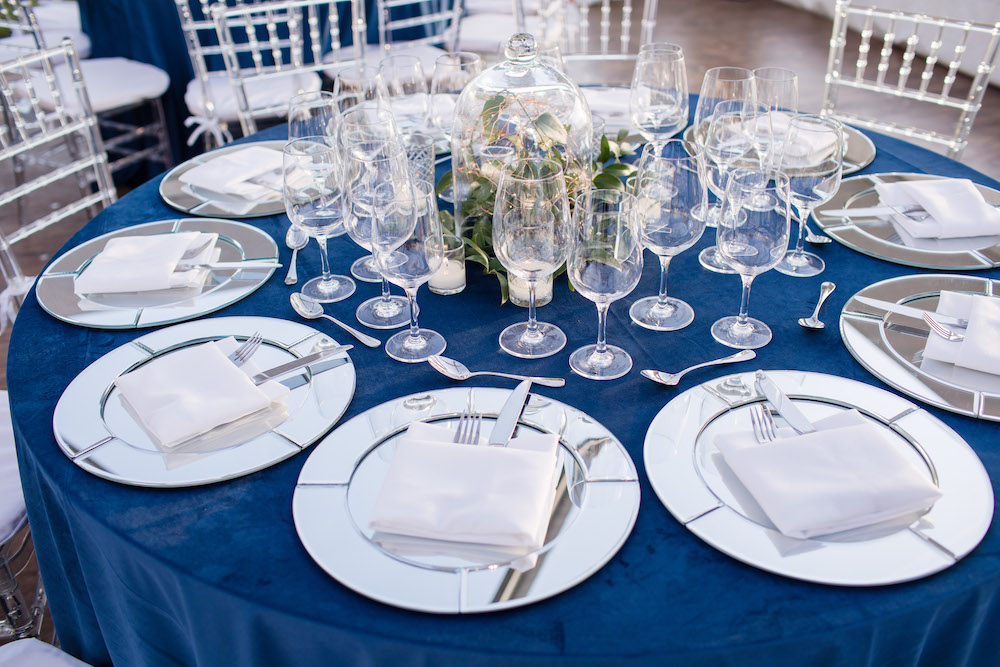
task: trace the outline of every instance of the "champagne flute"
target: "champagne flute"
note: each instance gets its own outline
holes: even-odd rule
[[[292,224],[296,225],[317,241],[321,250],[322,275],[305,283],[300,291],[305,295],[319,302],[335,302],[349,297],[355,290],[355,283],[347,276],[331,274],[327,249],[327,239],[344,233],[341,184],[338,175],[336,151],[328,145],[326,137],[319,136],[292,140],[283,148],[283,196],[286,212]]]
[[[784,173],[741,167],[734,171],[727,185],[717,231],[717,246],[721,255],[740,274],[742,282],[742,295],[739,315],[721,318],[712,325],[711,333],[717,341],[727,346],[744,349],[755,349],[766,345],[772,338],[772,331],[763,321],[748,317],[748,306],[752,281],[756,276],[774,267],[780,260],[788,244],[790,223],[789,179]],[[770,206],[761,206],[759,202],[766,197],[770,202]]]
[[[420,58],[412,55],[396,55],[384,58],[380,64],[378,77],[382,88],[386,95],[385,99],[402,133],[421,132],[427,125],[429,94],[427,81]]]
[[[331,141],[335,140],[339,118],[339,111],[336,93],[327,91],[311,91],[298,94],[292,97],[289,102],[288,123],[288,140],[313,136],[327,136]]]
[[[667,276],[670,260],[696,243],[705,231],[705,220],[694,215],[695,209],[706,201],[707,195],[697,157],[684,156],[672,158],[661,158],[664,162],[656,173],[647,171],[645,177],[640,173],[636,191],[637,209],[643,246],[658,256],[660,263],[660,283],[658,295],[637,300],[628,311],[635,324],[657,331],[671,331],[684,328],[694,320],[694,312],[690,305],[679,299],[667,296]]]
[[[767,114],[758,125],[757,142],[763,168],[768,169],[776,169],[781,156],[790,118],[798,113],[798,84],[797,75],[791,70],[779,67],[761,67],[753,70],[758,104],[766,110]]]
[[[667,44],[659,47],[643,50],[638,54],[633,74],[630,95],[630,119],[647,141],[661,143],[687,125],[689,104],[688,86],[683,52],[680,46]]]
[[[441,265],[444,257],[444,242],[433,189],[428,183],[412,183],[408,177],[386,179],[376,186],[374,200],[376,212],[372,237],[377,265],[383,275],[406,291],[410,306],[410,329],[393,336],[386,341],[385,348],[390,357],[408,363],[420,362],[443,352],[446,346],[445,340],[439,333],[418,327],[416,294],[420,285],[428,281]]]
[[[796,209],[796,216],[799,222],[797,243],[794,249],[787,252],[776,268],[781,273],[797,277],[805,277],[817,275],[825,269],[825,262],[815,254],[804,250],[805,228],[806,222],[814,208],[830,200],[839,188],[842,176],[842,161],[844,138],[844,126],[835,119],[814,115],[797,115],[791,119],[780,163],[780,170],[788,176],[790,182],[791,200]]]
[[[617,190],[594,190],[578,196],[573,213],[575,233],[573,237],[567,266],[569,278],[576,291],[596,304],[598,315],[598,332],[597,343],[579,348],[571,354],[569,362],[571,369],[578,374],[589,379],[606,380],[620,377],[628,373],[632,366],[632,359],[624,349],[606,344],[607,313],[611,303],[629,294],[637,285],[641,276],[643,263],[641,239],[636,212],[636,200],[633,195]]]
[[[511,161],[503,167],[496,196],[492,228],[493,246],[499,260],[508,271],[528,284],[529,321],[506,327],[499,336],[500,348],[514,356],[524,358],[542,358],[556,353],[565,346],[566,336],[556,325],[536,321],[535,292],[538,281],[553,273],[566,261],[569,249],[570,223],[569,205],[564,172],[560,164],[552,160],[526,158]]]

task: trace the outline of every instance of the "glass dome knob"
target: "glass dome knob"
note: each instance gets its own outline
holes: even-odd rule
[[[505,46],[505,56],[509,61],[519,63],[528,63],[536,57],[536,42],[534,36],[528,33],[519,33],[510,37]]]

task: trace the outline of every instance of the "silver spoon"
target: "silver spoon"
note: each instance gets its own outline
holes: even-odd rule
[[[825,301],[833,292],[836,286],[833,282],[826,281],[821,284],[820,295],[816,306],[812,314],[809,318],[799,318],[798,323],[805,328],[817,330],[825,328],[825,324],[818,319],[819,312]]]
[[[475,376],[487,375],[520,380],[530,379],[532,383],[550,387],[561,387],[565,385],[565,379],[559,378],[531,377],[505,373],[484,371],[472,372],[463,364],[451,358],[436,355],[429,358],[428,362],[435,370],[452,379],[463,381]]]
[[[646,378],[667,386],[676,386],[679,382],[682,376],[691,371],[709,366],[726,364],[739,362],[755,358],[756,354],[753,350],[747,349],[723,358],[717,359],[691,366],[677,373],[669,373],[652,369],[642,370],[641,373]]]
[[[299,250],[307,245],[309,238],[304,231],[295,225],[291,225],[285,237],[286,246],[292,249],[292,254],[289,269],[284,280],[286,285],[293,285],[297,283],[297,270],[296,266],[297,254]]]
[[[808,224],[808,217],[804,223],[806,236],[805,239],[808,243],[816,245],[821,245],[829,243],[833,240],[830,237],[814,233]]]
[[[373,337],[363,333],[347,325],[333,317],[323,312],[322,305],[318,302],[297,292],[290,294],[290,302],[294,310],[301,316],[308,319],[326,318],[349,333],[366,346],[373,348],[380,346],[381,341]]]

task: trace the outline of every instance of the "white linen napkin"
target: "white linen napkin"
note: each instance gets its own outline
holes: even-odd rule
[[[281,177],[283,166],[283,155],[281,151],[262,146],[252,145],[242,149],[228,152],[213,158],[186,171],[179,176],[180,182],[206,190],[227,195],[232,195],[255,201],[269,201],[281,198]],[[260,179],[265,185],[250,182],[250,179]]]
[[[261,370],[251,360],[238,367],[226,357],[238,347],[233,337],[180,350],[153,361],[116,379],[115,384],[133,414],[151,437],[162,447],[171,448],[197,437],[219,426],[270,408],[273,404],[283,402],[289,390],[281,384],[272,380],[256,387],[250,378]]]
[[[800,167],[818,165],[831,156],[837,144],[838,138],[829,132],[810,131],[801,127],[794,136],[790,136],[792,114],[780,111],[769,111],[772,134],[776,143],[782,146],[782,163],[787,166]]]
[[[537,549],[543,545],[550,518],[554,494],[553,476],[557,460],[558,436],[551,434],[529,434],[512,439],[506,447],[464,445],[451,442],[454,430],[421,422],[413,422],[401,438],[369,520],[369,528],[379,532],[450,541]]]
[[[892,220],[914,238],[949,238],[983,236],[1000,234],[1000,210],[987,203],[982,194],[969,179],[934,179],[917,181],[902,181],[890,183],[876,183],[875,188],[883,204],[899,208],[914,206],[922,207],[930,216],[920,222],[900,213],[891,214]]]
[[[136,292],[166,289],[199,287],[204,284],[210,272],[204,269],[184,268],[191,265],[209,263],[217,259],[220,252],[215,246],[219,235],[199,232],[172,233],[147,236],[124,236],[109,240],[103,249],[74,281],[75,294]]]
[[[996,343],[1000,332],[1000,298],[945,291],[941,291],[936,312],[968,320],[968,326],[965,331],[957,330],[965,335],[964,341],[949,341],[933,332],[929,335],[924,351],[924,358],[932,359],[979,371],[1000,375],[1000,346]]]
[[[839,413],[816,423],[816,433],[782,437],[770,443],[758,444],[752,434],[744,432],[722,434],[714,441],[725,461],[782,534],[802,539],[834,533],[903,517],[931,506],[941,495],[936,486],[898,451],[882,429],[852,410]]]
[[[630,104],[631,92],[629,88],[623,87],[595,87],[585,86],[580,88],[592,112],[604,118],[606,123],[605,129],[609,137],[613,138],[618,130],[630,127],[631,123],[630,116]]]

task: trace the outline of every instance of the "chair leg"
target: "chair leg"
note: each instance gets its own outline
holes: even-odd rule
[[[0,558],[0,609],[3,613],[3,617],[0,621],[0,637],[23,637],[30,636],[33,624],[31,613],[21,594],[11,561],[5,555]]]
[[[161,97],[152,101],[154,119],[156,124],[160,155],[160,160],[166,170],[174,165],[168,136],[164,110]]]

